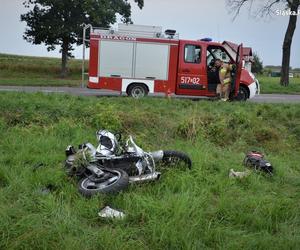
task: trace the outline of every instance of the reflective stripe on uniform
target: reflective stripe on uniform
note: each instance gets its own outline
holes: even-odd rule
[[[226,75],[227,71],[225,68],[221,68],[220,72],[224,77]]]
[[[225,78],[223,82],[225,83],[223,84],[228,84],[232,81],[231,80],[230,78],[226,78],[226,80]]]
[[[231,82],[231,78],[227,75],[231,69],[230,65],[231,66],[230,64],[229,66],[229,71],[227,68],[223,68],[223,66],[220,70],[220,74],[225,78],[223,81],[224,84],[229,84]],[[227,78],[224,77],[228,76],[227,77]]]

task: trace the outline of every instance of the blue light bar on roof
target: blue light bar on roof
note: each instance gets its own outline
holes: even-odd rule
[[[204,39],[200,39],[200,41],[211,42],[212,40],[212,38],[202,38]]]

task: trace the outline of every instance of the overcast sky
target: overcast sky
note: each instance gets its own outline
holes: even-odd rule
[[[265,65],[281,65],[281,52],[282,44],[289,17],[287,16],[274,16],[271,20],[250,18],[246,7],[241,13],[234,22],[225,5],[225,0],[163,0],[145,0],[145,6],[141,11],[132,3],[132,19],[136,24],[153,25],[161,26],[165,29],[175,29],[180,33],[180,37],[184,39],[199,39],[205,37],[210,37],[217,41],[227,40],[237,43],[243,42],[245,46],[249,46],[260,55]],[[23,0],[0,0],[0,53],[7,53],[24,55],[45,56],[59,56],[58,50],[48,53],[45,46],[32,45],[23,40],[22,35],[25,29],[25,23],[20,22],[20,14],[25,13],[26,9],[22,5]],[[298,20],[292,47],[291,64],[292,67],[300,67],[300,29]],[[82,53],[79,47],[75,52],[76,58],[80,58]],[[283,6],[278,6],[279,10],[283,10]],[[258,4],[262,0],[257,0]]]

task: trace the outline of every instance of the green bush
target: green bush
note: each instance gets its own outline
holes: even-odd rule
[[[109,110],[103,111],[99,111],[101,112],[92,115],[90,119],[90,124],[91,124],[93,128],[97,129],[97,128],[101,129],[105,129],[110,130],[116,132],[118,132],[122,130],[122,124],[120,119],[118,113],[108,109]]]
[[[196,117],[192,117],[190,118],[189,118],[179,125],[177,128],[176,134],[180,136],[182,138],[194,141],[196,140],[199,134],[201,126],[200,128],[201,121],[200,118]]]

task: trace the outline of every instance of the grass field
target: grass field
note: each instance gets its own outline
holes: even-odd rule
[[[63,79],[60,76],[61,59],[57,58],[38,57],[20,56],[14,55],[0,54],[0,85],[34,86],[81,86],[81,60],[72,59],[68,62],[69,72],[69,76]]]
[[[258,76],[261,86],[261,91],[266,94],[269,93],[289,94],[300,94],[300,78],[290,78],[290,83],[288,87],[281,86],[279,83],[280,82],[280,78],[278,77],[274,77]]]
[[[0,85],[36,86],[72,86],[76,87],[81,86],[81,60],[70,59],[69,63],[69,76],[64,79],[60,78],[60,68],[61,62],[59,58],[34,57],[0,54]],[[300,94],[300,78],[290,78],[290,87],[283,87],[279,85],[279,78],[275,78],[262,76],[257,76],[261,84],[261,93],[275,93],[296,94]],[[86,67],[88,67],[88,62],[86,62]]]
[[[240,103],[195,102],[187,100],[151,99],[135,100],[128,98],[90,98],[55,95],[12,93],[0,93],[0,249],[184,249],[299,249],[300,241],[300,165],[300,104],[283,105]],[[193,170],[172,169],[164,171],[160,182],[144,185],[134,185],[122,193],[112,196],[100,196],[87,200],[78,194],[75,182],[67,178],[63,170],[64,150],[69,143],[76,145],[88,141],[95,143],[95,130],[104,128],[134,135],[138,144],[147,150],[166,149],[175,149],[187,152],[193,160]],[[256,173],[243,180],[232,180],[228,178],[229,169],[243,170],[242,162],[245,152],[253,149],[262,150],[275,167],[275,176],[269,177]],[[121,221],[100,219],[96,213],[106,205],[123,210],[128,217]],[[53,190],[48,194],[40,190],[50,185]],[[39,168],[34,168],[40,163],[44,164]]]

